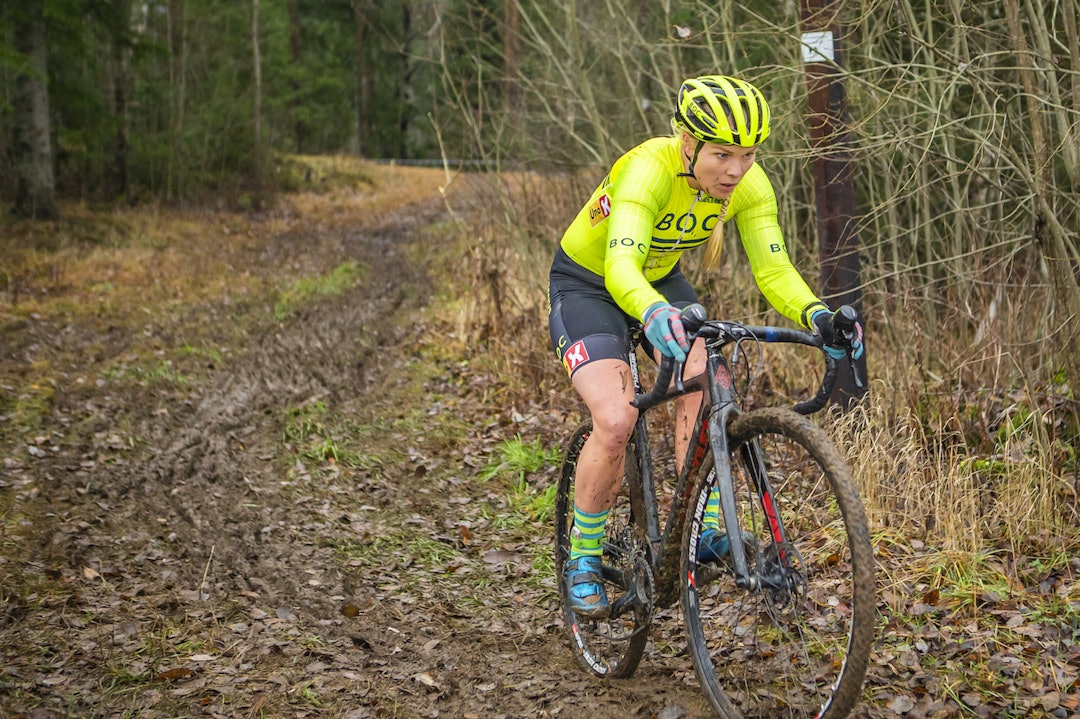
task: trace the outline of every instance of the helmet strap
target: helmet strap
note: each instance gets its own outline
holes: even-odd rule
[[[684,156],[688,159],[688,167],[686,172],[681,172],[676,176],[685,177],[691,177],[697,180],[695,172],[695,165],[701,150],[705,143],[703,140],[698,139],[698,141],[692,157],[684,152]]]

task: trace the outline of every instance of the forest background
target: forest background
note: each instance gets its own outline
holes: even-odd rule
[[[296,156],[346,154],[375,159],[443,164],[448,186],[462,170],[481,172],[500,192],[484,220],[456,228],[469,248],[471,289],[460,310],[461,334],[519,378],[522,391],[567,388],[545,345],[544,271],[558,235],[613,158],[648,136],[667,132],[673,90],[685,76],[715,71],[743,75],[763,87],[775,111],[774,129],[761,158],[775,184],[790,251],[808,279],[819,271],[812,159],[840,151],[854,170],[863,308],[868,328],[871,392],[849,421],[831,428],[850,452],[882,543],[891,536],[918,537],[942,550],[935,576],[952,584],[985,570],[1006,584],[1018,557],[1037,558],[1042,576],[1065,570],[1080,545],[1077,386],[1080,382],[1080,45],[1078,0],[1009,0],[986,2],[887,0],[829,4],[850,121],[838,150],[810,141],[801,11],[793,2],[434,0],[255,0],[227,3],[204,0],[31,0],[3,4],[0,18],[0,197],[9,208],[0,289],[11,306],[57,282],[57,252],[75,255],[87,248],[72,221],[137,205],[265,210],[279,193],[304,188],[313,178]],[[690,273],[710,303],[743,320],[767,317],[771,311],[749,283],[736,232],[731,232],[719,274]],[[777,392],[814,384],[794,360],[782,369]],[[1071,625],[1080,632],[1080,602],[1074,584],[1063,597]],[[55,229],[26,233],[19,224],[37,221]]]

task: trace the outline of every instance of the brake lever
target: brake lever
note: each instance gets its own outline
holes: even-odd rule
[[[700,329],[707,319],[707,315],[703,306],[698,303],[694,303],[687,306],[680,311],[680,318],[686,332],[688,340],[688,346],[692,346]],[[677,393],[681,394],[685,392],[684,378],[685,360],[676,363],[675,372],[675,388]]]
[[[674,385],[677,393],[681,394],[685,392],[684,379],[685,359],[684,361],[675,361],[675,372],[674,370],[675,380]]]
[[[834,327],[839,331],[845,342],[847,355],[855,387],[860,390],[864,389],[864,384],[858,370],[857,364],[853,355],[854,343],[857,339],[856,324],[858,320],[858,315],[855,309],[848,305],[843,305],[834,312]]]
[[[861,390],[865,389],[865,386],[860,375],[857,363],[852,354],[850,347],[847,354],[854,384],[856,389]]]

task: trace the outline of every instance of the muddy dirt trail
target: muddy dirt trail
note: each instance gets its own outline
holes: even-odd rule
[[[51,717],[662,717],[708,716],[679,637],[677,616],[664,618],[636,678],[605,684],[585,675],[566,646],[551,577],[537,577],[531,563],[534,545],[550,546],[550,529],[498,520],[502,492],[477,477],[492,447],[520,432],[510,411],[483,400],[486,379],[452,356],[435,360],[443,371],[421,377],[408,371],[433,324],[427,320],[433,287],[415,245],[444,211],[416,206],[380,218],[361,230],[327,231],[264,238],[251,263],[283,263],[309,252],[356,260],[368,269],[354,289],[271,321],[230,328],[230,318],[252,309],[224,302],[177,310],[136,331],[31,319],[8,332],[0,359],[10,377],[25,363],[48,361],[59,377],[47,425],[30,439],[9,437],[0,461],[5,496],[0,593],[0,716]],[[139,344],[173,345],[193,340],[218,350],[198,356],[197,382],[159,382],[85,374],[86,361],[123,355]],[[352,431],[320,454],[300,448],[332,427]],[[452,432],[432,430],[443,421],[457,422]],[[437,398],[428,408],[414,405],[417,398]]]

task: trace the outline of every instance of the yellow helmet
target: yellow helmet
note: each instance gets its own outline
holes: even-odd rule
[[[671,127],[677,132],[685,131],[703,142],[750,147],[760,144],[768,137],[770,130],[770,110],[761,92],[753,85],[743,80],[727,76],[711,75],[686,80],[680,88]]]

